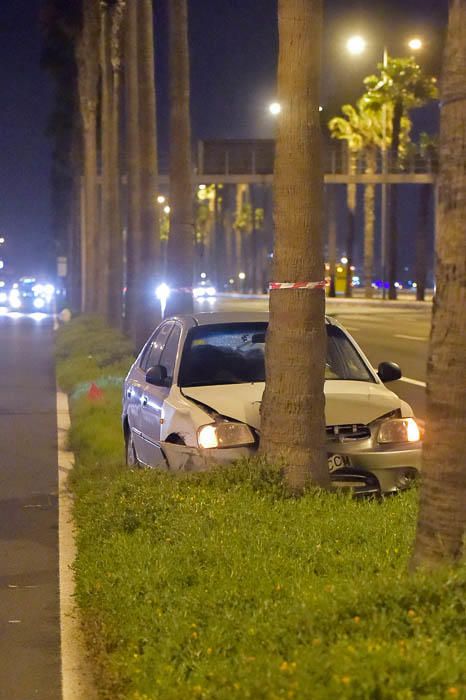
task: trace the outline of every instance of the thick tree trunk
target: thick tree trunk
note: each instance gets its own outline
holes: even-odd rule
[[[167,313],[191,313],[193,309],[193,298],[192,294],[194,251],[194,226],[191,147],[189,65],[187,0],[172,0],[169,4],[170,70],[170,234],[168,246],[168,262],[169,280],[175,291],[171,296],[167,305]]]
[[[140,145],[141,217],[141,255],[138,266],[140,273],[140,295],[136,322],[137,326],[137,345],[140,346],[160,320],[160,307],[156,302],[154,292],[158,276],[160,275],[160,233],[156,199],[158,180],[156,124],[156,105],[154,63],[153,9],[151,0],[138,0],[138,61],[139,71]]]
[[[373,298],[373,287],[372,287],[374,271],[374,241],[375,219],[375,187],[372,183],[365,186],[364,195],[364,280],[365,298]],[[371,150],[367,155],[367,159],[366,174],[373,174],[375,170],[375,153]]]
[[[398,264],[398,187],[392,184],[389,188],[389,212],[390,216],[388,250],[388,265],[389,299],[393,300],[397,300],[397,288],[395,284],[397,280]],[[401,121],[403,114],[403,105],[401,101],[397,101],[394,106],[392,130],[392,140],[390,150],[390,156],[392,167],[397,163],[400,141],[401,125]]]
[[[421,186],[419,197],[419,213],[416,237],[416,299],[419,301],[424,301],[425,297],[426,282],[427,276],[427,251],[426,247],[428,222],[429,222],[429,211],[432,185],[426,184]]]
[[[126,121],[127,208],[126,286],[125,307],[125,331],[137,344],[137,313],[140,296],[139,280],[141,275],[141,252],[142,248],[141,219],[140,138],[139,121],[138,58],[137,46],[138,42],[138,6],[133,2],[129,2],[126,25],[125,60]]]
[[[280,45],[278,71],[278,97],[283,109],[279,120],[274,184],[276,232],[274,258],[274,282],[315,282],[324,279],[321,226],[322,212],[322,191],[321,140],[319,122],[319,93],[322,10],[322,0],[279,0],[279,29]],[[291,489],[299,494],[310,480],[325,487],[329,481],[325,447],[324,376],[326,350],[325,311],[324,289],[281,289],[270,292],[270,320],[266,346],[266,386],[261,411],[261,450],[271,462],[284,463],[287,480]]]
[[[426,436],[424,444],[420,507],[415,548],[412,563],[413,567],[433,568],[444,563],[459,561],[464,553],[464,540],[466,524],[466,327],[466,239],[464,228],[466,217],[466,99],[464,89],[466,81],[466,0],[453,0],[450,6],[450,16],[444,64],[440,140],[439,207],[439,226],[437,244],[436,294],[434,303],[427,378],[427,413]]]

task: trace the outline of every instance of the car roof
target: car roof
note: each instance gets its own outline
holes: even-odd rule
[[[172,320],[177,319],[183,322],[188,322],[191,326],[193,321],[195,325],[203,326],[204,325],[210,325],[234,323],[268,323],[269,319],[269,312],[240,312],[232,311],[230,312],[202,312],[186,315],[174,316],[167,320]],[[326,316],[326,323],[332,323],[332,319]]]

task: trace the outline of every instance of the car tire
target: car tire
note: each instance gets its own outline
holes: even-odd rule
[[[140,468],[140,464],[138,460],[131,434],[126,436],[125,444],[125,448],[126,466],[131,469],[135,469]]]

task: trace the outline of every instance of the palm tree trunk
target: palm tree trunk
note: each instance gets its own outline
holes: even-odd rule
[[[155,91],[153,13],[152,0],[138,0],[138,47],[140,131],[139,138],[140,156],[139,154],[141,193],[141,212],[140,216],[141,230],[141,256],[138,264],[140,287],[140,297],[138,303],[139,312],[136,319],[137,329],[137,346],[141,345],[160,319],[160,310],[155,302],[154,288],[160,271],[160,234],[156,198],[158,180],[156,122],[156,96]]]
[[[348,219],[347,228],[346,251],[347,263],[346,270],[345,297],[349,298],[352,297],[352,271],[354,255],[354,249],[356,222],[357,190],[357,185],[353,184],[347,184],[347,197]],[[356,153],[352,150],[348,148],[349,162],[348,173],[353,176],[356,172],[356,166],[357,158]]]
[[[187,0],[172,0],[169,4],[170,70],[170,235],[168,247],[168,267],[170,281],[176,291],[171,296],[167,305],[167,313],[191,313],[193,309],[193,299],[191,291],[193,280],[194,244],[194,229],[191,148],[190,109],[188,26],[188,17]]]
[[[328,252],[329,274],[330,281],[329,292],[329,297],[335,297],[336,295],[335,281],[336,269],[337,245],[337,228],[336,205],[336,197],[335,186],[329,185],[327,190],[328,196]]]
[[[98,10],[93,0],[85,0],[83,10],[83,27],[77,43],[76,54],[78,70],[78,84],[83,140],[83,160],[84,216],[83,227],[84,239],[83,244],[84,254],[83,259],[84,263],[82,273],[85,274],[83,301],[83,311],[92,312],[96,311],[97,299],[96,282],[98,275],[98,257],[97,253],[98,231],[97,158],[96,123],[98,71],[99,61],[98,51],[99,33],[99,21]]]
[[[465,464],[466,386],[466,237],[463,230],[466,217],[466,103],[464,88],[466,81],[466,0],[452,0],[443,72],[440,147],[439,197],[436,280],[437,286],[433,314],[427,377],[427,413],[426,436],[423,451],[423,465],[419,516],[412,566],[430,568],[450,562],[459,561],[464,553],[464,539],[466,524],[466,468]]]
[[[431,190],[431,185],[425,184],[421,186],[419,198],[419,213],[416,240],[416,299],[419,301],[424,301],[425,297],[426,280],[427,276],[427,263],[426,234],[428,225]]]
[[[372,298],[373,294],[373,289],[372,285],[374,270],[374,240],[375,218],[375,186],[372,184],[366,184],[364,192],[364,270],[365,298]],[[366,174],[373,174],[375,171],[375,152],[371,148],[367,153]]]
[[[119,146],[120,136],[121,101],[120,88],[122,41],[121,31],[126,7],[126,0],[119,0],[110,9],[111,34],[110,39],[111,77],[112,84],[111,103],[109,169],[110,167],[111,207],[109,213],[110,228],[109,249],[109,289],[108,293],[109,307],[109,321],[116,329],[122,326],[123,278],[123,237],[120,204],[120,150]]]
[[[302,282],[321,281],[324,277],[321,228],[322,188],[321,141],[318,110],[322,21],[322,0],[279,0],[278,8],[280,45],[278,71],[278,98],[283,107],[278,127],[274,183],[276,232],[274,258],[274,282]],[[326,349],[324,289],[289,289],[270,291],[270,319],[266,345],[266,387],[261,409],[261,451],[271,463],[284,463],[287,482],[292,490],[299,494],[310,480],[325,487],[329,480],[325,448],[324,387],[324,373]]]
[[[398,189],[396,185],[389,186],[389,206],[390,220],[389,231],[388,254],[388,263],[389,299],[393,300],[397,300],[397,289],[395,285],[397,280],[398,264]],[[390,150],[390,159],[393,168],[397,164],[400,141],[401,125],[401,121],[403,114],[403,105],[401,100],[397,100],[394,106],[392,128],[392,140]]]
[[[112,233],[112,205],[113,201],[112,180],[113,175],[112,168],[112,82],[111,59],[111,22],[110,9],[106,3],[101,3],[101,33],[100,38],[101,48],[101,138],[101,221],[99,243],[99,267],[97,308],[100,314],[108,318],[109,314],[110,240]]]
[[[126,120],[127,182],[127,205],[128,209],[127,220],[126,278],[125,315],[125,331],[137,344],[137,326],[136,319],[140,293],[138,282],[140,278],[141,252],[142,247],[141,222],[140,139],[139,121],[138,58],[138,7],[136,3],[129,2],[126,26],[125,57]]]

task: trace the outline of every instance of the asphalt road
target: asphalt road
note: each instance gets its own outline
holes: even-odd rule
[[[425,420],[425,385],[426,377],[427,345],[430,329],[430,320],[431,308],[430,304],[401,303],[396,307],[397,302],[377,303],[372,306],[361,300],[347,303],[343,300],[328,300],[327,312],[338,319],[352,335],[368,357],[373,366],[377,367],[381,361],[392,361],[399,364],[403,372],[403,379],[387,386],[411,405],[417,417]],[[221,297],[197,302],[197,309],[208,311],[263,311],[268,309],[268,302],[267,298],[229,297]]]
[[[57,449],[55,371],[54,367],[52,321],[40,318],[0,316],[0,618],[0,699],[5,700],[57,700],[60,696],[60,655],[58,576]]]

